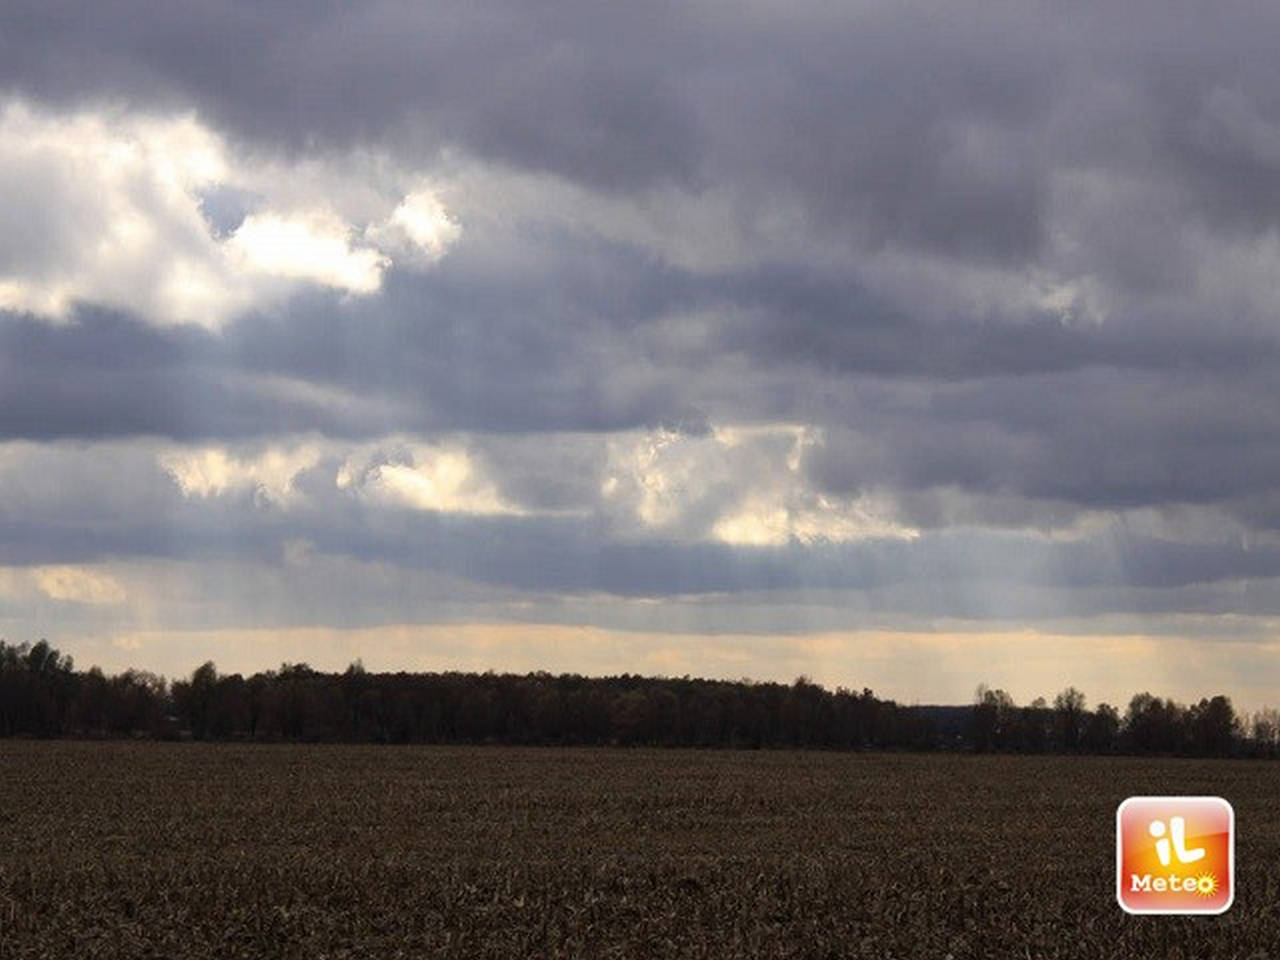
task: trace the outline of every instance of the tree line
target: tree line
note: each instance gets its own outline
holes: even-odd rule
[[[790,684],[626,675],[594,679],[572,674],[374,673],[357,661],[340,674],[318,671],[300,663],[249,675],[219,673],[212,661],[199,666],[188,678],[172,682],[138,669],[107,677],[97,666],[84,672],[44,640],[32,645],[0,642],[0,736],[148,737],[157,739],[684,746],[693,747],[960,750],[983,752],[1172,754],[1218,756],[1276,756],[1280,746],[1280,714],[1270,709],[1242,718],[1221,694],[1187,706],[1143,692],[1133,697],[1124,713],[1105,703],[1088,710],[1083,693],[1069,686],[1048,703],[1042,697],[1019,707],[1005,691],[980,686],[972,706],[906,706],[875,696],[871,690],[827,689],[802,677]]]

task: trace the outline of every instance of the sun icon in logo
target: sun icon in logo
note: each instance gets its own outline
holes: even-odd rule
[[[1218,891],[1218,884],[1216,876],[1211,873],[1204,873],[1196,878],[1196,893],[1204,897],[1209,897]]]

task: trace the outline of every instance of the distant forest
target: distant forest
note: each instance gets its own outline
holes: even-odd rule
[[[357,660],[343,673],[324,673],[299,663],[252,675],[220,674],[211,661],[197,668],[188,679],[173,681],[134,669],[109,677],[96,667],[84,672],[44,640],[32,645],[0,642],[0,736],[397,743],[473,743],[762,748],[885,749],[1276,757],[1280,740],[1280,714],[1270,708],[1247,718],[1237,716],[1228,697],[1218,695],[1187,706],[1143,692],[1132,697],[1124,713],[1105,703],[1088,710],[1083,693],[1067,687],[1049,703],[1042,698],[1020,707],[1003,690],[979,687],[973,704],[965,706],[907,706],[876,697],[870,689],[830,691],[802,677],[791,684],[632,676],[590,678],[577,675],[369,672]]]

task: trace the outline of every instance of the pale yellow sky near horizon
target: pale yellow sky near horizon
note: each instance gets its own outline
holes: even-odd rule
[[[369,670],[545,672],[602,675],[626,673],[788,682],[802,674],[830,689],[871,687],[877,695],[905,703],[971,703],[979,682],[1008,691],[1020,705],[1072,685],[1086,693],[1090,707],[1106,701],[1122,711],[1134,693],[1146,691],[1186,703],[1219,693],[1229,695],[1240,713],[1280,704],[1280,643],[1270,640],[1207,640],[1201,637],[1046,633],[1033,630],[967,632],[846,631],[791,635],[649,633],[556,624],[471,623],[467,624],[404,624],[353,629],[309,628],[140,631],[100,637],[65,638],[55,644],[84,668],[97,664],[110,673],[137,667],[176,678],[188,675],[200,663],[213,659],[221,672],[250,673],[300,661],[322,670],[341,670],[358,657]]]

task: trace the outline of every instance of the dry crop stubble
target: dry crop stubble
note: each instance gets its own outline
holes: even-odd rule
[[[531,957],[1225,957],[1265,956],[1280,939],[1280,820],[1272,812],[1280,768],[1266,762],[1099,758],[464,747],[34,742],[1,742],[0,957],[354,957],[358,956]],[[1114,904],[1114,807],[1132,793],[1214,793],[1232,800],[1238,817],[1237,904],[1217,918],[1130,917]]]

